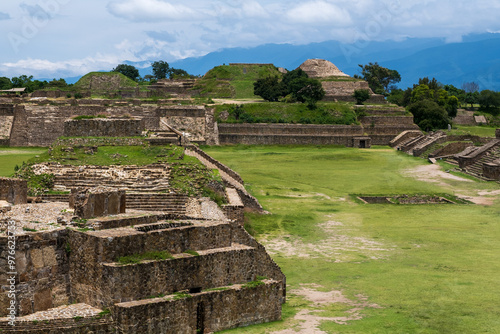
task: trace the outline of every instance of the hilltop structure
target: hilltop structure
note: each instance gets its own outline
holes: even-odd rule
[[[378,94],[374,94],[366,81],[353,78],[339,70],[334,64],[329,61],[321,59],[308,59],[298,67],[308,74],[309,77],[317,79],[321,82],[326,94],[323,100],[328,101],[338,101],[355,102],[355,100],[352,96],[355,90],[362,89],[367,90],[371,96],[367,101],[367,103],[386,103],[384,96]]]

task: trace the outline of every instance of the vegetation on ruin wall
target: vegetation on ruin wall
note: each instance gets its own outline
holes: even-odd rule
[[[453,125],[453,129],[450,131],[445,132],[449,135],[472,135],[482,137],[495,137],[495,132],[497,127],[483,126],[469,126],[457,125]]]
[[[247,98],[258,98],[253,94],[254,88],[253,83],[258,79],[271,75],[281,75],[276,67],[272,65],[222,65],[214,68],[208,72],[202,79],[198,80],[194,90],[198,90],[201,97],[223,98],[236,98],[240,99]]]
[[[99,165],[103,166],[116,165],[146,165],[156,163],[166,163],[170,165],[170,185],[172,190],[178,193],[193,196],[201,195],[209,197],[219,204],[225,204],[225,198],[218,189],[224,189],[222,180],[217,170],[209,170],[196,158],[184,155],[184,148],[177,146],[151,146],[147,144],[132,146],[99,146],[103,145],[112,145],[121,142],[135,139],[131,138],[86,137],[83,141],[87,144],[82,145],[83,138],[59,138],[47,151],[32,158],[18,170],[17,175],[28,180],[41,178],[32,176],[31,165],[43,162],[54,162],[71,165]],[[33,185],[33,187],[29,187],[30,191],[40,193],[37,189],[42,187]],[[43,192],[47,192],[51,187],[43,187]]]
[[[498,222],[500,203],[497,196],[492,206],[472,205],[364,205],[355,203],[348,196],[353,193],[374,194],[392,194],[443,193],[477,196],[478,192],[498,191],[498,183],[468,182],[445,179],[435,183],[422,181],[407,175],[406,171],[427,164],[421,160],[384,147],[367,150],[331,147],[251,146],[204,147],[207,153],[240,173],[250,191],[272,215],[246,215],[248,220],[257,236],[287,276],[287,303],[283,305],[283,321],[232,330],[223,333],[268,333],[280,330],[301,327],[301,321],[293,317],[301,310],[307,311],[311,317],[350,317],[349,311],[356,307],[341,300],[335,303],[315,304],[293,291],[307,288],[323,292],[341,291],[348,299],[356,301],[360,294],[368,298],[365,305],[375,303],[377,308],[360,306],[362,319],[348,321],[344,326],[333,321],[319,319],[319,328],[327,333],[481,333],[499,331],[498,305],[500,290],[496,289],[500,275],[500,226]]]
[[[343,124],[347,125],[354,124],[358,124],[356,114],[352,108],[352,104],[344,103],[339,103],[317,102],[317,108],[313,109],[307,108],[307,105],[300,103],[264,102],[266,103],[259,103],[245,104],[240,106],[236,105],[222,105],[216,106],[215,116],[218,122],[225,123],[284,123],[307,124]]]

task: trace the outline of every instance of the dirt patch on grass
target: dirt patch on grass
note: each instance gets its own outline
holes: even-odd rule
[[[312,302],[312,307],[307,309],[302,309],[294,316],[294,320],[297,320],[301,323],[297,329],[290,329],[274,332],[271,334],[317,334],[326,333],[318,328],[322,322],[327,321],[334,322],[341,325],[345,325],[349,322],[359,320],[363,318],[362,311],[368,308],[382,308],[378,305],[373,303],[369,303],[367,297],[362,295],[356,295],[354,299],[349,299],[340,291],[335,291],[323,292],[318,290],[321,286],[314,284],[301,284],[300,289],[291,290],[290,293],[296,295],[304,297],[308,301]],[[328,306],[334,304],[342,304],[345,309],[342,316],[337,316],[333,317],[320,315],[325,312]]]
[[[402,175],[407,176],[414,177],[421,181],[432,182],[437,183],[442,186],[446,186],[449,185],[442,181],[445,179],[466,182],[472,182],[474,181],[464,178],[448,173],[442,171],[439,165],[435,164],[430,164],[428,165],[422,165],[412,169],[402,171]]]
[[[262,240],[271,256],[280,253],[287,257],[312,258],[326,258],[330,261],[338,263],[346,262],[384,259],[388,257],[394,246],[387,246],[380,242],[368,238],[345,235],[345,228],[343,223],[331,220],[317,226],[325,232],[326,238],[313,243],[304,242],[302,238],[289,235],[283,235],[277,238]]]

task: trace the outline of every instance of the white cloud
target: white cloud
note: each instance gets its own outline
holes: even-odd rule
[[[0,20],[9,20],[11,18],[9,14],[8,13],[0,12]]]
[[[110,13],[118,17],[126,19],[131,21],[144,22],[165,20],[178,21],[195,19],[200,16],[198,13],[189,7],[179,4],[172,4],[168,2],[160,0],[126,0],[124,1],[115,1],[108,4],[107,8]]]
[[[344,26],[352,23],[351,17],[347,11],[333,4],[323,1],[309,1],[311,2],[304,3],[297,6],[288,11],[286,15],[291,21],[298,23],[316,25],[320,24],[321,25],[326,24],[336,26]]]

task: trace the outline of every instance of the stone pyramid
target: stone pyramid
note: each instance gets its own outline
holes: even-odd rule
[[[298,67],[307,73],[310,78],[324,78],[333,76],[350,77],[338,69],[334,64],[329,61],[321,59],[308,59]]]

